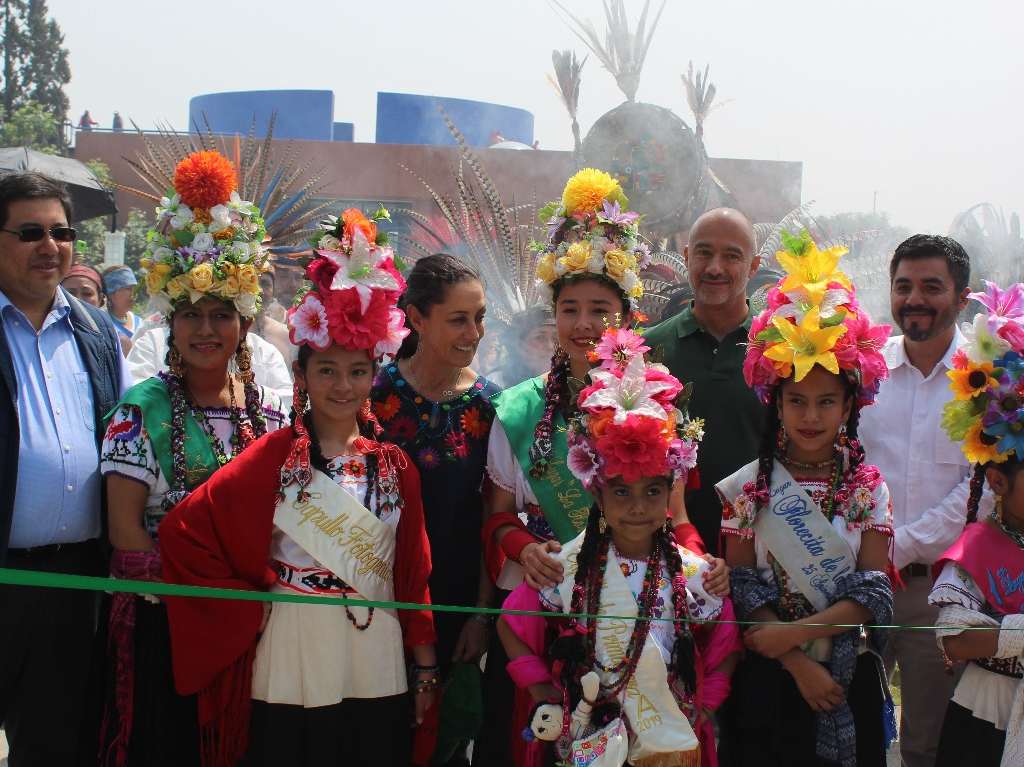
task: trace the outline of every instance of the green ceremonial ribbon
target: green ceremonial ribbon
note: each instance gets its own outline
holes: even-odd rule
[[[503,608],[413,603],[392,601],[379,601],[339,597],[193,586],[152,581],[134,580],[4,568],[0,568],[0,584],[27,587],[62,588],[100,592],[116,592],[179,597],[223,599],[241,601],[344,605],[369,608],[479,614],[498,616],[507,615],[550,617],[554,616],[581,619],[617,620],[626,621],[645,620],[669,622],[681,621],[694,624],[777,625],[786,626],[798,624],[781,621],[706,620],[702,619],[663,617],[637,618],[637,616],[595,615],[584,613],[553,613],[549,611],[508,610]],[[805,627],[822,627],[852,629],[864,628],[893,630],[934,631],[936,626],[812,623],[800,623]],[[988,631],[1006,630],[996,627],[956,626],[942,626],[949,629]]]

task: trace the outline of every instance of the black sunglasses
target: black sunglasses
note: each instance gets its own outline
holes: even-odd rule
[[[39,225],[30,225],[18,230],[0,229],[0,231],[16,235],[21,242],[38,242],[47,234],[47,230],[43,227]],[[49,228],[48,232],[51,238],[58,242],[72,242],[76,240],[77,236],[77,232],[75,228],[66,226],[54,226]]]

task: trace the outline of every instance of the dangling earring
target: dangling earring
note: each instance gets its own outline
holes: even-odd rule
[[[789,436],[784,425],[780,424],[777,432],[776,449],[778,455],[785,456],[789,442]]]
[[[300,421],[306,411],[308,403],[308,394],[299,384],[297,380],[293,385],[293,401],[292,408],[296,421]]]
[[[848,447],[849,443],[846,424],[844,423],[839,428],[834,445],[836,451],[838,452],[843,450]]]
[[[169,336],[168,341],[168,350],[165,356],[165,363],[172,374],[180,379],[184,379],[185,367],[185,363],[177,347],[175,346],[173,336]]]
[[[603,512],[599,518],[598,526],[599,534],[604,535],[607,529],[607,524]]]
[[[1001,524],[1003,520],[1003,497],[1000,495],[995,495],[994,515],[997,521]]]
[[[245,384],[252,384],[254,381],[254,374],[252,370],[252,355],[251,350],[244,338],[239,344],[235,354],[235,362],[240,380]]]

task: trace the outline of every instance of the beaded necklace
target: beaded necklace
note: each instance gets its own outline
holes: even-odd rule
[[[205,432],[212,448],[219,466],[223,467],[230,460],[224,444],[218,435],[209,417],[203,408],[199,406],[190,399],[189,404],[193,415]],[[231,424],[231,435],[229,444],[232,448],[232,455],[236,455],[243,446],[242,442],[241,417],[237,406],[233,382],[229,380],[230,399],[229,406],[229,420]]]
[[[1005,534],[1019,547],[1024,549],[1024,532],[1013,529],[1006,525],[1001,514],[993,515],[996,522],[1001,531]]]

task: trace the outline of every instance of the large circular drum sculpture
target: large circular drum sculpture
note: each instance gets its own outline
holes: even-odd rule
[[[666,236],[689,228],[694,218],[703,211],[707,196],[706,170],[708,155],[687,124],[670,110],[647,103],[626,102],[598,118],[582,143],[582,158],[584,166],[603,168],[617,178],[630,201],[631,209],[644,214],[643,227],[647,233]]]

